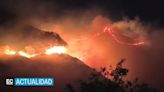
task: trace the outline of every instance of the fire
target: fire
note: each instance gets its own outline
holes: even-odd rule
[[[19,51],[18,53],[21,57],[22,56],[29,58],[37,56],[37,54],[29,54],[23,51]]]
[[[49,55],[57,53],[57,54],[61,54],[66,52],[67,49],[63,46],[54,46],[50,48],[45,51],[45,54]]]
[[[16,51],[9,49],[7,49],[3,52],[7,55],[15,55],[16,53]]]
[[[41,54],[51,55],[52,54],[59,54],[66,53],[67,49],[63,46],[54,46],[47,49],[45,51],[36,53],[37,52],[33,53],[30,53],[27,51],[22,50],[18,51],[13,50],[8,46],[1,51],[1,52],[6,55],[17,55],[22,56],[28,58],[36,57],[37,56]]]
[[[86,42],[86,41],[95,39],[95,38],[99,37],[105,33],[108,33],[117,43],[125,45],[131,45],[136,46],[145,44],[145,42],[143,41],[138,40],[134,40],[132,39],[133,42],[129,42],[123,41],[120,39],[119,38],[120,35],[117,35],[115,31],[111,26],[106,26],[103,31],[93,34],[91,37],[85,38],[84,37],[79,39],[76,39],[70,42],[69,44],[73,43],[72,44],[72,45],[67,48],[64,46],[56,46],[48,47],[47,49],[43,48],[43,51],[37,52],[35,52],[35,49],[29,46],[27,46],[23,49],[18,51],[13,50],[8,46],[4,47],[6,48],[1,52],[7,55],[19,55],[27,58],[31,58],[39,55],[42,54],[50,55],[55,54],[61,54],[65,53],[70,55],[73,56],[77,57],[81,59],[85,59],[83,58],[86,57],[87,54],[86,50],[84,51],[80,48],[76,48],[78,47],[82,47],[80,46],[75,46],[74,44],[79,42],[80,41]]]
[[[136,41],[132,43],[127,43],[122,41],[118,39],[114,32],[114,30],[110,27],[105,27],[104,32],[108,32],[113,38],[117,43],[127,45],[134,45],[132,46],[144,45],[146,43],[143,41]]]

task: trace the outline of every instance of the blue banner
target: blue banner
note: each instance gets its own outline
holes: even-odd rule
[[[14,78],[14,86],[54,86],[54,78]]]

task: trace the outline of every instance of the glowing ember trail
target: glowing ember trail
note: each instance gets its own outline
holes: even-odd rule
[[[70,41],[69,44],[70,46],[67,48],[68,50],[66,53],[72,56],[74,56],[78,58],[83,61],[85,61],[86,58],[88,54],[87,50],[86,50],[84,46],[84,48],[78,45],[80,44],[77,43],[82,42],[86,42],[90,40],[93,40],[101,36],[103,36],[103,34],[107,34],[111,36],[114,40],[115,41],[119,44],[124,45],[136,46],[140,46],[145,44],[145,42],[138,39],[129,38],[129,37],[122,35],[124,34],[118,33],[117,34],[116,30],[113,30],[111,26],[109,26],[105,27],[101,32],[94,33],[96,34],[92,34],[92,36],[88,37],[83,37],[76,39]]]
[[[57,54],[61,54],[66,52],[66,48],[63,46],[56,46],[52,47],[46,50],[45,53],[45,54],[49,55],[57,53]]]
[[[126,42],[121,40],[123,39],[119,39],[118,40],[119,36],[123,36],[121,34],[119,35],[115,34],[117,33],[113,31],[115,30],[112,29],[112,27],[109,26],[105,27],[103,31],[98,33],[96,33],[93,35],[91,36],[93,37],[85,38],[84,37],[82,38],[76,39],[72,41],[70,41],[72,42],[68,44],[73,44],[78,42],[79,41],[86,41],[94,39],[102,35],[104,34],[102,33],[107,33],[112,36],[113,39],[118,43],[124,45],[131,45],[136,46],[143,45],[146,43],[144,41],[140,41],[135,39],[129,38],[131,41],[132,42]]]
[[[118,39],[115,33],[112,29],[111,27],[105,27],[104,30],[104,32],[108,32],[113,38],[117,43],[122,44],[129,45],[133,45],[137,46],[140,45],[144,45],[146,43],[143,41],[136,41],[132,43],[130,43],[124,42]]]

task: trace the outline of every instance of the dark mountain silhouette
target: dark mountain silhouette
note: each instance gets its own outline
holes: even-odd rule
[[[93,70],[87,66],[81,61],[76,58],[72,57],[68,55],[63,54],[61,55],[54,55],[50,56],[44,55],[40,56],[30,59],[24,57],[18,56],[1,56],[0,61],[0,70],[1,72],[0,77],[0,81],[1,79],[0,86],[4,88],[2,88],[3,92],[65,92],[65,88],[66,84],[71,83],[75,85],[76,87],[76,82],[77,84],[78,80],[85,80]],[[8,77],[51,77],[55,78],[55,86],[53,87],[11,87],[5,86],[5,78],[7,78]]]

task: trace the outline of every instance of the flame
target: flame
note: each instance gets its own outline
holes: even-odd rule
[[[37,54],[29,54],[23,51],[19,51],[18,53],[21,57],[22,56],[29,58],[37,56]]]
[[[57,53],[57,54],[61,54],[66,52],[67,49],[63,46],[54,46],[50,48],[45,51],[45,54],[49,55]]]
[[[114,31],[111,27],[107,26],[108,27],[105,27],[103,32],[108,32],[113,38],[117,43],[127,45],[132,45],[136,46],[140,45],[144,45],[146,43],[143,41],[137,41],[133,43],[127,43],[122,41],[118,39],[114,32]]]
[[[32,53],[32,54],[22,50],[18,51],[12,50],[9,46],[5,48],[2,52],[3,54],[10,55],[19,55],[27,58],[31,58],[37,56],[41,54],[51,55],[52,54],[56,54],[54,53],[59,54],[66,53],[67,49],[63,46],[54,46],[47,49],[43,52],[41,53]]]
[[[3,52],[7,55],[15,55],[16,53],[16,51],[9,49],[7,49]]]

